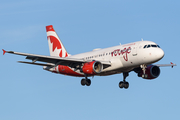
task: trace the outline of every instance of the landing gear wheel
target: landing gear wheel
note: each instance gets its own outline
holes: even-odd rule
[[[122,88],[128,89],[129,85],[129,83],[127,82],[122,81],[120,82],[119,83],[119,87]]]
[[[86,80],[84,79],[81,80],[81,85],[84,86],[86,85]]]
[[[128,82],[124,82],[124,88],[127,89],[128,89],[129,85],[129,83]]]
[[[91,80],[89,79],[82,79],[81,81],[81,85],[84,86],[86,85],[89,86],[91,85]]]
[[[86,85],[89,86],[91,85],[91,80],[89,79],[86,80]]]
[[[119,87],[122,88],[124,87],[124,82],[122,81],[120,82],[119,83]]]
[[[142,74],[142,78],[148,78],[148,75],[146,74]]]

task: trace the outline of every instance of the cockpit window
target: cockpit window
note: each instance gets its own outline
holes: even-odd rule
[[[145,48],[143,49],[153,47],[154,48],[158,48],[156,47],[160,48],[160,46],[155,44],[150,44],[152,45],[146,45],[142,48]]]
[[[161,46],[157,45],[158,48],[161,48],[159,47]]]
[[[151,45],[151,47],[157,47],[157,45]]]
[[[151,45],[148,45],[147,48],[151,47]]]

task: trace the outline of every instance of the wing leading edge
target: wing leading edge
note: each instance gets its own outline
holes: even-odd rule
[[[7,51],[3,50],[3,56],[6,53],[14,54],[24,56],[26,56],[26,59],[32,60],[32,62],[18,61],[19,63],[23,63],[36,65],[45,66],[54,67],[58,65],[62,65],[72,67],[74,67],[74,65],[85,63],[88,62],[83,59],[70,58],[66,57],[66,58],[50,56],[39,55],[33,54],[24,53],[11,51]],[[98,61],[101,62],[104,66],[108,67],[106,66],[111,66],[111,65],[110,61]],[[38,63],[34,63],[37,61],[44,62],[48,64]]]

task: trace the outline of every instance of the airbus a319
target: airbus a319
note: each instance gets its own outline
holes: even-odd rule
[[[159,45],[154,42],[150,41],[140,41],[116,46],[103,49],[95,49],[92,51],[84,53],[74,55],[70,55],[65,48],[57,34],[54,29],[52,25],[48,25],[50,26],[46,26],[47,37],[50,51],[50,56],[23,53],[19,52],[9,51],[5,51],[3,48],[3,54],[8,53],[25,56],[27,60],[32,60],[31,62],[23,61],[17,61],[23,63],[43,66],[43,69],[51,72],[56,73],[72,76],[79,77],[84,77],[81,80],[81,85],[86,86],[91,86],[91,80],[87,77],[96,76],[104,76],[123,73],[123,80],[119,82],[119,87],[127,89],[129,87],[129,83],[126,81],[126,77],[130,74],[128,73],[132,71],[136,72],[138,77],[142,77],[143,79],[147,79],[149,80],[157,78],[160,74],[160,68],[158,67],[165,66],[175,66],[177,65],[172,63],[170,64],[166,64],[156,65],[152,64],[160,60],[164,57],[164,52]]]

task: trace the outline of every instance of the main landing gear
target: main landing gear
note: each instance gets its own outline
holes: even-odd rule
[[[87,76],[84,77],[86,78],[81,80],[81,85],[83,86],[87,85],[85,86],[90,86],[91,84],[91,80],[87,78]]]
[[[120,81],[119,84],[120,89],[121,88],[125,88],[126,90],[129,86],[129,84],[130,83],[126,82],[126,80],[125,80],[128,75],[129,77],[129,73],[127,72],[123,72],[123,81]]]

